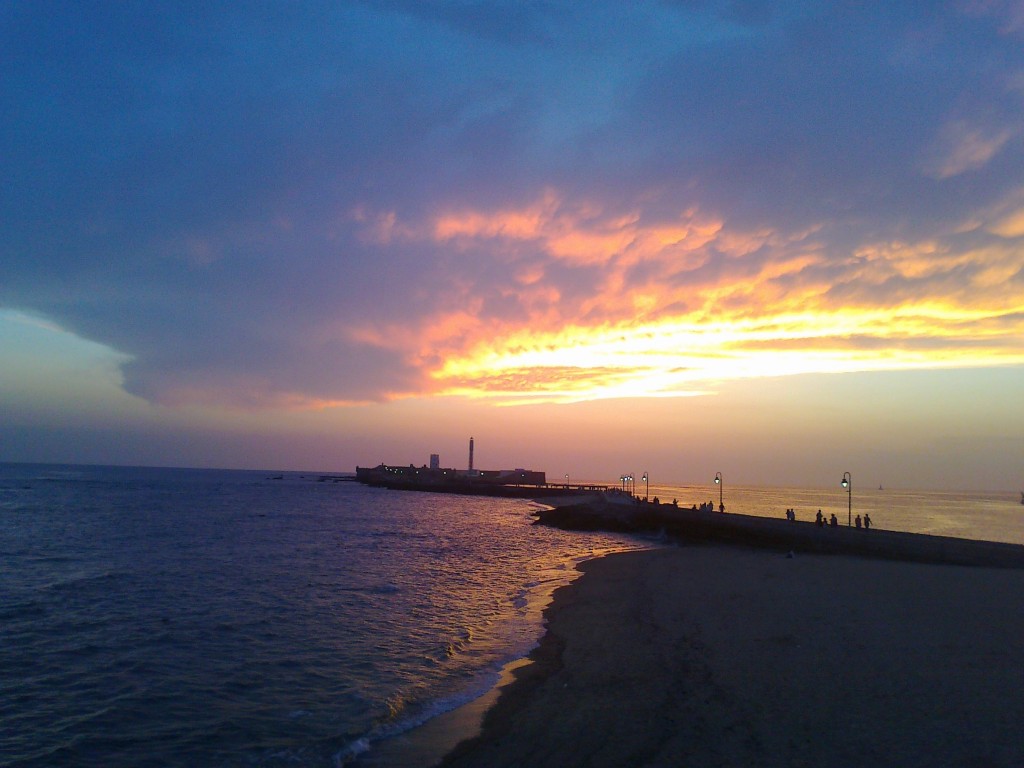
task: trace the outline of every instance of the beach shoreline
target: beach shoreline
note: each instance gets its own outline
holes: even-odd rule
[[[364,749],[341,755],[341,765],[352,764],[366,768],[422,768],[436,765],[457,746],[480,735],[484,719],[512,684],[527,676],[541,673],[546,667],[537,663],[540,648],[548,639],[546,616],[557,593],[570,586],[584,574],[581,567],[584,563],[625,552],[643,551],[658,544],[637,539],[631,546],[616,546],[575,561],[563,571],[557,580],[547,579],[535,583],[526,598],[524,609],[536,625],[537,633],[530,649],[502,664],[500,668],[481,672],[484,677],[493,673],[494,683],[482,693],[453,708],[428,717],[413,727],[376,739],[368,739]]]
[[[1024,655],[1023,571],[885,561],[834,555],[786,555],[728,545],[701,545],[614,554],[582,564],[583,577],[556,591],[547,612],[547,634],[484,716],[481,734],[460,744],[440,762],[441,768],[482,766],[841,765],[924,765],[1007,766],[1024,764],[1024,747],[1017,733],[1024,716],[1020,660]]]

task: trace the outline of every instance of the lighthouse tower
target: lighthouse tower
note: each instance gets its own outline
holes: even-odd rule
[[[473,472],[474,458],[474,438],[470,436],[469,445],[469,457],[468,468],[469,472]]]

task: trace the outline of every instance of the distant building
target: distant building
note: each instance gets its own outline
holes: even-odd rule
[[[432,486],[486,487],[505,486],[546,486],[546,477],[544,471],[535,471],[521,468],[502,470],[461,470],[449,468],[418,468],[412,464],[407,467],[381,464],[373,468],[356,467],[357,481],[372,485],[383,485],[389,487],[411,487],[428,488]]]
[[[430,466],[429,464],[431,470],[438,470],[440,467],[439,454],[433,453],[435,454],[430,454]]]

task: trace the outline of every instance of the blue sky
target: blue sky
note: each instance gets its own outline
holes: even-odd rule
[[[461,2],[146,4],[8,3],[0,5],[0,174],[0,459],[328,469],[417,460],[439,450],[456,465],[475,432],[484,465],[528,466],[600,480],[646,464],[668,480],[698,480],[719,469],[742,481],[828,485],[844,471],[894,475],[889,485],[1015,489],[1024,479],[1024,36],[1024,4],[982,0],[946,3],[545,3]]]

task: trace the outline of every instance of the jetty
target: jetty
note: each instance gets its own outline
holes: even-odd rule
[[[374,467],[356,467],[355,480],[368,486],[399,490],[530,499],[554,506],[570,501],[598,500],[603,493],[610,490],[609,486],[589,484],[570,484],[566,475],[566,483],[548,484],[545,472],[520,468],[501,470],[482,470],[474,467],[475,440],[471,435],[468,446],[468,469],[441,468],[439,454],[431,453],[429,465],[388,465],[382,462]]]
[[[530,499],[540,503],[554,505],[587,501],[597,501],[603,493],[609,490],[609,486],[589,484],[548,483],[544,472],[519,468],[507,470],[461,470],[431,466],[400,466],[381,464],[374,467],[356,467],[355,480],[369,486],[399,490]]]
[[[841,526],[820,526],[815,523],[694,509],[645,501],[625,493],[611,492],[589,501],[560,506],[534,512],[538,524],[569,530],[601,530],[631,533],[658,534],[683,542],[725,542],[778,550],[782,553],[817,553],[842,554],[907,561],[1007,568],[1024,568],[1024,545],[974,540],[925,534]]]

